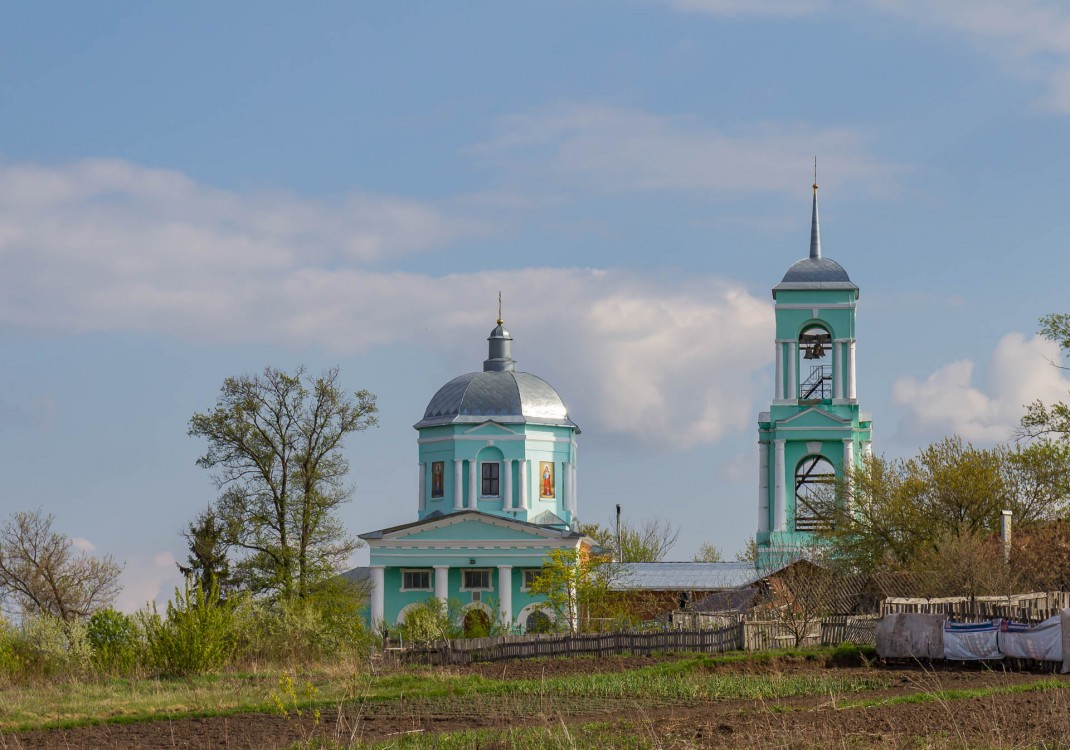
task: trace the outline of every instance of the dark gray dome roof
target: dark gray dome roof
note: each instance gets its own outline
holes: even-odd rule
[[[798,261],[790,267],[779,284],[775,287],[773,291],[793,289],[838,289],[857,290],[858,288],[850,279],[844,268],[834,260],[822,257],[809,257]]]
[[[422,420],[416,424],[415,428],[458,423],[481,423],[487,421],[503,423],[532,423],[575,427],[560,396],[552,386],[537,376],[527,373],[509,370],[473,372],[458,376],[440,388],[428,404]]]

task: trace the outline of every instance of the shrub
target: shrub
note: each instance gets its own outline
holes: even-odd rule
[[[143,630],[134,616],[124,614],[109,608],[97,611],[89,619],[87,627],[87,638],[92,651],[92,661],[97,670],[106,674],[125,674],[135,671],[139,665],[145,645],[142,638]]]
[[[92,650],[89,644],[85,623],[79,619],[65,620],[52,615],[41,614],[25,616],[11,643],[22,678],[79,677],[89,672],[92,664]]]
[[[151,613],[146,612],[142,619],[145,626],[148,651],[152,663],[161,674],[169,676],[182,676],[217,671],[227,664],[234,653],[237,642],[237,632],[234,600],[220,600],[216,590],[204,591],[199,585],[193,586],[188,580],[182,590],[176,588],[174,600],[168,603],[166,619],[160,619],[153,608]]]

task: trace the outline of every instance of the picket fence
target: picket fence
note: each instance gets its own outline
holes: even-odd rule
[[[387,649],[385,655],[398,663],[408,664],[445,665],[545,657],[630,655],[675,652],[723,653],[728,651],[768,649],[794,647],[797,640],[778,622],[741,620],[719,628],[648,631],[624,631],[576,635],[536,634],[447,640],[427,645]],[[873,645],[876,617],[833,617],[816,624],[800,645],[834,645],[845,642]]]

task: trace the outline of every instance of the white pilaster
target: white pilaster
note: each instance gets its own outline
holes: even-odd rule
[[[778,340],[775,344],[775,373],[774,396],[775,401],[784,399],[784,344]]]
[[[468,461],[469,465],[469,492],[468,497],[469,505],[469,509],[476,510],[478,507],[480,472],[479,462],[473,459]]]
[[[503,510],[509,511],[514,508],[512,489],[513,460],[509,459],[502,462],[502,471],[504,475],[502,478]]]
[[[843,398],[843,388],[842,357],[841,355],[843,344],[842,342],[833,342],[832,347],[832,367],[833,389],[833,398],[838,400]]]
[[[571,479],[572,507],[572,511],[574,515],[578,515],[578,500],[579,496],[578,491],[578,472],[576,462],[570,463]]]
[[[856,385],[856,374],[855,341],[851,340],[848,344],[848,391],[847,398],[853,400],[857,400]]]
[[[461,511],[464,507],[463,465],[463,460],[454,459],[454,484],[453,488],[454,502],[454,511]]]
[[[562,464],[563,471],[562,484],[562,490],[563,496],[562,501],[562,507],[567,511],[572,512],[572,495],[571,482],[572,478],[571,471],[571,466],[567,461]]]
[[[426,463],[418,463],[419,475],[418,482],[419,490],[418,507],[420,512],[424,512],[426,505]]]
[[[384,620],[385,598],[385,589],[384,566],[371,566],[371,575],[372,589],[369,600],[370,612],[370,620],[372,631],[376,630],[382,625]]]
[[[513,624],[512,593],[512,566],[508,565],[498,565],[498,577],[500,613],[499,617],[501,622],[511,628]]]
[[[448,576],[449,566],[434,566],[434,595],[444,606],[448,600]]]
[[[528,510],[529,479],[528,460],[519,460],[520,475],[519,480],[520,481],[519,506],[521,510]]]
[[[769,518],[769,492],[768,471],[769,445],[765,442],[759,442],[759,476],[758,489],[759,493],[758,514],[758,533],[768,532],[770,527]]]
[[[790,400],[797,400],[799,396],[798,386],[796,374],[796,369],[798,346],[797,342],[791,342],[788,346],[788,366],[786,398]]]
[[[775,515],[774,526],[774,531],[786,531],[786,491],[785,460],[785,439],[778,439],[774,441],[775,502],[774,511]]]

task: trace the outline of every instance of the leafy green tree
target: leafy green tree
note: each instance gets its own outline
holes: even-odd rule
[[[237,582],[252,593],[305,597],[330,578],[360,544],[344,530],[336,511],[351,497],[352,489],[345,483],[349,465],[342,451],[344,437],[377,425],[376,397],[364,389],[349,395],[339,387],[337,367],[314,379],[301,367],[292,374],[268,367],[259,375],[226,378],[214,409],[192,415],[188,434],[208,440],[208,450],[197,463],[210,471],[222,492],[213,509],[221,525],[223,542],[236,557],[231,570]]]
[[[605,603],[610,594],[610,584],[617,569],[606,557],[593,556],[585,549],[568,548],[551,550],[541,572],[530,584],[529,589],[531,596],[545,598],[545,608],[552,613],[558,628],[573,633],[579,632],[584,619],[589,616],[591,609],[596,609]]]
[[[1070,438],[1070,405],[1064,402],[1046,404],[1038,400],[1027,406],[1026,414],[1021,419],[1017,435],[1021,438],[1033,438],[1043,436],[1051,436],[1063,439]],[[1057,343],[1064,354],[1070,353],[1070,314],[1056,313],[1041,317],[1039,332],[1044,338]],[[1060,365],[1054,365],[1063,369],[1068,369]]]
[[[822,511],[834,519],[833,528],[824,534],[835,553],[832,558],[861,573],[887,569],[908,570],[921,555],[932,555],[939,545],[950,550],[948,538],[992,534],[998,530],[1001,509],[1013,510],[1018,528],[1063,516],[1070,500],[1070,455],[1064,445],[1043,440],[1024,446],[980,449],[954,435],[930,445],[910,460],[868,457],[822,501],[826,506]]]

